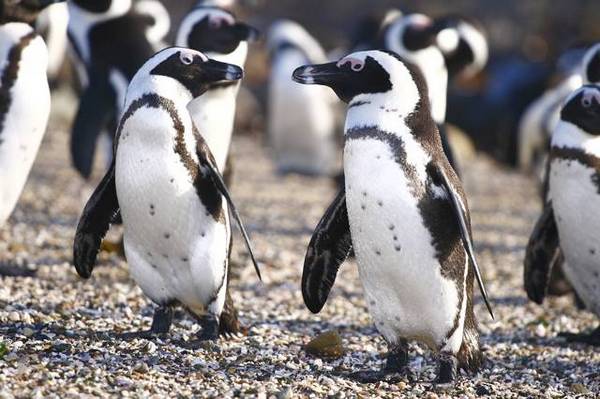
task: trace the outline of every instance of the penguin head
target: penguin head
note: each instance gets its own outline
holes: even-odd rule
[[[245,23],[237,21],[234,15],[222,8],[214,7],[201,6],[192,10],[184,19],[179,30],[177,41],[178,44],[184,46],[206,53],[225,54],[229,54],[235,51],[239,47],[241,43],[255,40],[259,35],[258,30]]]
[[[327,57],[324,50],[315,38],[309,34],[306,29],[296,22],[291,20],[282,19],[273,23],[270,28],[267,37],[267,48],[272,60],[274,60],[283,55],[292,52],[301,54],[306,63],[322,63],[327,61]]]
[[[451,76],[456,76],[460,74],[469,77],[475,75],[483,69],[487,63],[489,50],[486,37],[483,29],[480,24],[475,21],[459,16],[446,16],[446,17],[435,20],[434,29],[436,33],[435,43],[443,54],[448,71]]]
[[[435,23],[432,19],[422,14],[411,14],[407,15],[399,15],[389,22],[384,34],[385,47],[404,57],[411,55],[430,48],[435,47],[437,34]]]
[[[33,24],[41,11],[45,8],[53,4],[65,1],[66,0],[2,0],[0,3],[0,23],[17,22],[23,22],[29,24]]]
[[[569,97],[561,111],[561,120],[573,124],[586,133],[593,135],[600,135],[600,85],[590,84],[584,86],[577,90]]]
[[[585,55],[583,61],[583,69],[582,74],[586,83],[600,83],[600,43],[597,43],[588,50]]]
[[[413,111],[418,103],[429,112],[429,104],[426,84],[423,77],[416,67],[402,61],[399,56],[391,52],[380,50],[357,52],[344,57],[337,62],[304,66],[296,69],[293,74],[293,79],[299,83],[324,85],[330,87],[343,102],[350,103],[356,101],[383,102],[402,102],[407,112]]]
[[[241,79],[243,75],[243,70],[237,66],[216,61],[210,59],[202,53],[188,48],[173,47],[162,50],[145,63],[143,67],[137,72],[130,84],[127,95],[128,99],[149,91],[153,91],[164,96],[173,95],[191,100],[200,96],[208,90],[213,83],[224,81],[233,81]]]

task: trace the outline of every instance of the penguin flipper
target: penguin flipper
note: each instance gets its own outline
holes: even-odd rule
[[[470,229],[468,222],[468,216],[459,195],[454,189],[448,178],[442,169],[434,165],[431,178],[432,176],[434,183],[441,182],[451,201],[454,212],[457,219],[463,245],[466,250],[469,257],[483,298],[487,308],[493,320],[494,316],[491,306],[479,267],[475,257]]]
[[[552,203],[550,202],[545,205],[544,209],[533,230],[526,248],[526,255],[524,261],[524,285],[529,299],[539,304],[543,302],[545,295],[546,295],[553,268],[556,264],[561,262],[561,251],[559,245],[559,238],[553,210]]]
[[[107,126],[110,120],[114,115],[115,109],[116,95],[113,88],[109,85],[107,79],[102,75],[93,75],[91,70],[90,72],[91,80],[81,97],[79,107],[73,124],[70,147],[73,164],[77,171],[86,179],[91,175],[97,139],[101,133]]]
[[[78,273],[82,278],[89,278],[94,268],[102,240],[109,228],[111,222],[119,211],[119,205],[116,191],[115,176],[115,161],[113,160],[108,171],[88,201],[79,220],[75,236],[73,250],[74,258],[73,262]]]
[[[251,245],[250,240],[242,221],[221,174],[220,173],[211,152],[203,138],[198,134],[196,135],[197,143],[196,151],[199,161],[201,171],[202,175],[206,171],[212,180],[215,187],[226,200],[233,215],[240,229],[258,277],[262,282],[262,276]]]
[[[312,313],[319,313],[324,306],[334,282],[340,266],[347,258],[352,248],[352,243],[346,201],[345,190],[342,189],[328,208],[314,231],[306,253],[302,278],[302,293],[305,304]]]

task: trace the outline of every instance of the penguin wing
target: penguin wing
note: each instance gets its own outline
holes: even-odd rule
[[[539,304],[543,302],[547,289],[553,267],[561,260],[561,251],[559,245],[559,240],[558,231],[554,216],[552,203],[550,202],[545,205],[544,209],[533,230],[526,248],[526,255],[524,261],[524,284],[528,297],[533,301]]]
[[[119,207],[115,182],[115,161],[113,160],[108,171],[88,201],[79,220],[75,236],[73,249],[74,257],[74,264],[77,271],[80,276],[86,279],[90,277],[96,262],[97,255],[103,238],[108,230],[111,222],[115,217],[119,211]]]
[[[262,282],[262,278],[260,270],[250,243],[249,237],[243,224],[240,216],[223,179],[223,178],[219,171],[211,152],[206,143],[199,134],[196,135],[197,141],[196,153],[198,157],[201,175],[210,177],[216,189],[224,196],[235,219],[240,229],[258,277]]]
[[[345,190],[342,189],[327,210],[315,229],[306,253],[302,279],[302,292],[305,304],[312,313],[319,313],[324,306],[334,282],[340,266],[348,256],[352,247],[352,243],[346,201]]]
[[[116,94],[113,88],[111,87],[105,74],[90,71],[89,75],[91,79],[89,84],[82,95],[77,113],[73,124],[70,147],[73,163],[77,171],[86,179],[91,175],[97,140],[100,134],[107,126],[110,121],[115,115]]]
[[[472,241],[471,233],[465,207],[464,208],[463,202],[451,183],[445,173],[440,167],[433,165],[432,169],[427,169],[433,174],[432,179],[435,183],[441,183],[449,197],[458,223],[463,245],[466,250],[471,262],[483,299],[493,320],[494,317],[493,312],[489,301],[487,293],[479,267],[475,257]]]

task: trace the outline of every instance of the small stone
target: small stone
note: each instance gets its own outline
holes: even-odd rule
[[[15,322],[19,322],[21,318],[19,313],[15,311],[11,312],[10,312],[8,317],[10,321]]]
[[[286,387],[277,393],[276,396],[277,399],[289,399],[293,398],[293,391],[291,387]]]
[[[334,359],[342,357],[344,354],[344,350],[342,340],[337,331],[328,331],[317,336],[310,341],[305,347],[306,352],[317,357]]]
[[[572,391],[577,394],[589,394],[591,393],[588,388],[584,385],[580,383],[575,383],[570,386],[571,391]]]
[[[145,346],[144,349],[146,353],[151,354],[155,353],[157,349],[157,345],[153,342],[152,341],[148,341]]]
[[[35,331],[33,329],[26,327],[21,332],[24,336],[29,337],[33,336],[35,333]]]

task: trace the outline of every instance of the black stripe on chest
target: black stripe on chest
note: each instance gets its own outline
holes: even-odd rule
[[[555,160],[559,160],[566,161],[568,167],[571,162],[576,162],[585,167],[595,170],[591,178],[592,183],[596,186],[598,192],[600,195],[600,158],[576,148],[562,147],[551,147],[550,163]]]
[[[441,270],[443,276],[456,282],[460,291],[464,280],[463,274],[466,257],[464,250],[461,245],[459,228],[450,199],[446,197],[437,197],[434,193],[435,186],[441,187],[442,183],[434,180],[435,173],[430,172],[433,167],[432,160],[426,165],[427,177],[425,181],[420,180],[417,171],[414,166],[407,162],[407,155],[404,141],[396,135],[378,129],[374,127],[350,129],[346,134],[346,140],[356,140],[373,139],[386,143],[389,147],[395,162],[402,170],[408,180],[409,188],[416,202],[425,227],[430,232],[432,239],[431,243],[435,250],[437,259],[442,266]],[[399,182],[387,182],[391,185],[400,184]],[[378,162],[374,157],[373,162]],[[405,227],[410,229],[410,225]]]
[[[0,80],[0,145],[3,141],[1,134],[5,127],[5,125],[7,114],[12,103],[12,98],[11,91],[18,77],[20,63],[24,49],[38,36],[36,32],[32,32],[22,37],[18,43],[12,47],[8,55],[6,66],[2,73]]]
[[[207,172],[203,172],[202,169],[195,161],[185,145],[185,127],[172,101],[156,94],[146,94],[133,102],[123,116],[119,125],[115,142],[117,146],[124,124],[137,110],[144,107],[161,109],[167,112],[171,119],[176,132],[175,139],[175,144],[173,149],[186,169],[191,179],[197,194],[201,202],[206,209],[207,213],[211,215],[216,222],[225,223],[225,216],[222,201],[222,196]],[[206,144],[195,127],[193,133],[197,143],[197,153],[198,157],[211,157],[210,152]]]

